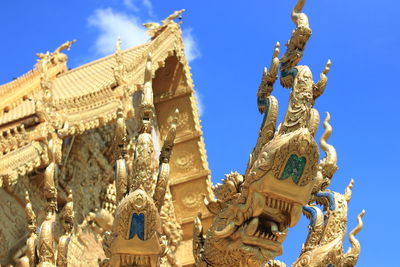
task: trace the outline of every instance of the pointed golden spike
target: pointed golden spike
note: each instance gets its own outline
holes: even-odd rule
[[[152,80],[152,57],[151,53],[149,53],[147,59],[145,67],[143,93],[142,104],[141,102],[142,107],[153,107],[153,99]]]
[[[152,128],[152,122],[154,110],[153,96],[152,81],[152,57],[151,53],[149,53],[147,59],[144,76],[144,82],[142,94],[142,98],[141,105],[142,112],[141,114],[143,127],[141,132],[145,132],[150,133]]]
[[[280,44],[278,41],[275,45],[274,52],[273,52],[271,65],[269,71],[265,66],[263,70],[262,80],[259,87],[257,94],[257,100],[259,112],[263,114],[264,113],[266,112],[266,105],[265,103],[266,99],[271,93],[273,89],[274,84],[278,77],[277,76],[279,65],[279,58],[278,58],[280,51]]]
[[[313,98],[315,99],[319,97],[324,91],[326,87],[328,79],[327,76],[328,72],[329,73],[331,65],[331,61],[329,58],[323,70],[320,74],[320,79],[317,83],[313,84]]]
[[[326,75],[327,74],[329,73],[331,65],[331,61],[329,58],[328,60],[323,71],[321,72]]]
[[[345,190],[344,197],[347,202],[349,202],[352,196],[352,189],[354,184],[354,180],[352,179],[351,178],[349,185],[347,186]]]
[[[332,127],[329,122],[330,122],[330,115],[327,111],[326,116],[326,117],[323,124],[325,130],[320,140],[320,146],[321,148],[326,154],[325,158],[322,159],[320,165],[322,168],[322,172],[323,176],[328,178],[331,179],[338,168],[337,163],[337,156],[336,149],[331,145],[327,143],[328,140],[331,135],[332,131]]]

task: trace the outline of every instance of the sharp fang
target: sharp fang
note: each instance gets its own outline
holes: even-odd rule
[[[236,231],[238,227],[233,223],[235,222],[232,222],[225,227],[225,228],[220,231],[215,231],[215,233],[218,237],[223,238],[224,238],[231,235],[232,234]]]
[[[259,221],[258,217],[254,218],[253,218],[246,228],[245,231],[246,234],[250,236],[254,235],[256,233],[259,222]]]
[[[278,232],[279,230],[278,226],[275,222],[271,222],[271,232],[274,233]]]

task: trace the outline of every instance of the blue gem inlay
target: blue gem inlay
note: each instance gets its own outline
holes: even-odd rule
[[[144,214],[140,213],[140,214],[135,213],[133,214],[132,215],[131,224],[129,236],[129,239],[131,239],[137,234],[139,238],[139,239],[144,240],[144,222],[145,218]]]

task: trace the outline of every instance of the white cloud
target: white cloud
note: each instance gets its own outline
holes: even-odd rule
[[[141,7],[143,7],[146,9],[148,16],[153,17],[154,17],[153,5],[152,4],[150,0],[123,0],[123,3],[125,7],[134,11],[135,12],[139,12],[141,11]]]
[[[88,18],[88,25],[99,30],[99,35],[95,42],[95,51],[97,56],[103,56],[111,54],[115,52],[115,43],[119,35],[121,37],[123,49],[141,44],[147,41],[149,37],[146,34],[146,30],[142,25],[144,21],[153,20],[150,18],[155,16],[152,2],[149,0],[123,0],[124,6],[137,13],[145,9],[149,18],[141,20],[138,15],[129,15],[125,13],[114,11],[112,8],[98,9]],[[197,43],[191,28],[183,29],[183,38],[185,49],[185,54],[188,61],[192,61],[201,56]]]
[[[115,52],[115,43],[119,35],[122,41],[122,48],[124,49],[144,43],[148,40],[148,36],[146,34],[146,30],[142,25],[142,23],[138,17],[128,15],[123,13],[115,12],[111,8],[97,9],[92,16],[88,18],[88,25],[98,29],[100,33],[95,42],[96,54],[103,56],[111,54]]]
[[[150,0],[142,0],[142,4],[147,10],[148,14],[150,17],[154,17],[153,5],[152,4]]]
[[[192,34],[192,29],[190,28],[183,30],[183,40],[185,48],[185,52],[186,58],[189,62],[192,61],[201,56],[197,43],[193,35]]]
[[[121,37],[122,43],[122,49],[124,49],[145,43],[149,38],[146,34],[146,29],[142,25],[144,21],[152,20],[148,18],[141,19],[136,15],[129,15],[125,13],[115,11],[109,7],[104,9],[97,9],[88,19],[88,25],[98,30],[99,34],[95,41],[94,45],[96,56],[104,56],[112,54],[115,52],[115,45],[118,37]],[[200,57],[201,54],[191,28],[187,28],[182,30],[183,39],[185,50],[186,59],[190,62]],[[134,12],[140,12],[144,8],[146,9],[149,17],[154,16],[152,3],[148,0],[123,0],[123,4],[128,8]],[[204,114],[203,96],[196,91],[195,94],[200,117]],[[140,2],[139,5],[135,2]]]
[[[140,11],[139,7],[135,4],[134,5],[134,0],[123,0],[123,3],[125,7],[130,9],[136,12]]]

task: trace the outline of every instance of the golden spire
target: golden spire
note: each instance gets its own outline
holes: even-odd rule
[[[152,56],[149,52],[147,59],[145,67],[144,81],[142,93],[141,108],[142,129],[141,132],[151,133],[154,113],[153,93],[152,84]]]
[[[164,140],[164,143],[160,154],[159,165],[159,170],[155,189],[153,198],[158,209],[160,211],[164,203],[165,197],[166,192],[168,187],[168,181],[170,170],[169,162],[174,144],[174,142],[176,135],[177,120],[178,120],[179,111],[177,108],[173,114],[173,118],[170,127]]]
[[[122,41],[119,35],[116,42],[116,43],[115,59],[116,59],[117,64],[123,64],[123,58],[121,53],[121,49]]]

